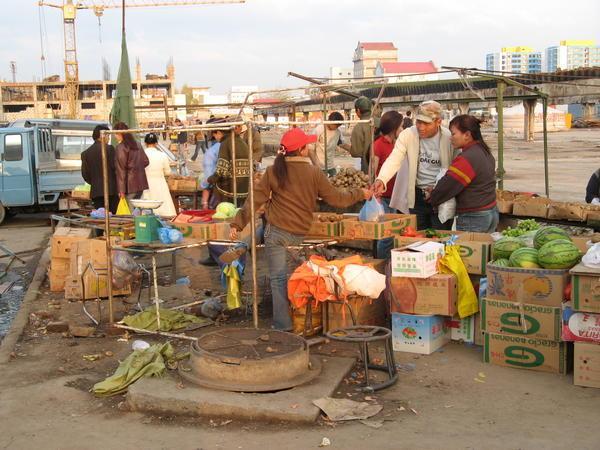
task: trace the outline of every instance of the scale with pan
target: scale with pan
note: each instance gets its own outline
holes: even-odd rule
[[[159,208],[163,203],[164,201],[154,200],[131,199],[130,204],[135,208],[139,208],[141,211],[141,215],[134,217],[136,242],[147,243],[158,240],[158,230],[161,226],[159,218],[154,212],[154,210]]]

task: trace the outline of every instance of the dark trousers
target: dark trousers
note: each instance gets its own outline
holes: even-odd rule
[[[417,187],[415,187],[415,202],[414,207],[410,209],[410,213],[416,215],[417,221],[417,229],[420,230],[431,228],[438,230],[451,230],[453,223],[453,219],[449,220],[445,223],[441,223],[438,218],[437,212],[435,211],[430,203],[425,201],[424,191]]]
[[[109,198],[109,208],[111,213],[115,214],[117,210],[119,199],[118,195],[110,195]],[[104,206],[104,197],[97,197],[92,199],[92,202],[95,209],[103,208]]]

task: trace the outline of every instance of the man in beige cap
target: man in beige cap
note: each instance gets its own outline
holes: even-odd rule
[[[387,182],[395,176],[408,158],[408,180],[396,180],[395,189],[400,189],[403,184],[407,187],[406,201],[411,213],[417,215],[417,226],[419,230],[428,228],[443,229],[451,229],[453,220],[441,223],[428,200],[429,194],[436,182],[436,178],[442,169],[448,168],[453,159],[454,154],[450,139],[451,135],[449,130],[441,125],[441,105],[434,101],[425,101],[418,106],[415,125],[402,131],[399,136],[392,152],[383,165],[372,188],[376,195],[380,195],[385,191]]]

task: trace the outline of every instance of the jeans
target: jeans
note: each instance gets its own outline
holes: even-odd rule
[[[430,203],[426,202],[423,191],[419,188],[415,186],[415,202],[414,207],[410,209],[410,213],[416,215],[417,223],[417,230],[423,230],[431,228],[439,230],[451,230],[453,223],[453,219],[449,220],[445,223],[441,223],[436,212]]]
[[[499,221],[499,213],[497,207],[494,207],[488,210],[465,213],[459,214],[457,218],[457,230],[462,231],[466,231],[486,233],[491,233],[495,232]]]
[[[289,272],[288,266],[293,265],[293,260],[286,246],[293,246],[300,245],[303,240],[303,236],[295,235],[270,224],[266,224],[264,237],[265,243],[265,250],[269,268],[270,276],[270,281],[273,303],[273,325],[275,329],[287,331],[292,330],[293,326],[290,313],[290,307],[287,292],[287,284]]]
[[[201,150],[203,154],[204,154],[206,150],[206,143],[204,139],[197,141],[195,147],[195,151],[191,159],[192,161],[196,160]]]

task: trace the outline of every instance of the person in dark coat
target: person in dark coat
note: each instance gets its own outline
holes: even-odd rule
[[[94,208],[98,209],[104,206],[103,171],[100,131],[110,129],[105,125],[98,125],[94,128],[92,136],[94,140],[93,144],[81,154],[81,159],[82,163],[81,168],[82,176],[86,183],[91,184],[91,197]],[[119,199],[117,194],[115,170],[115,150],[113,146],[108,144],[109,138],[107,134],[104,138],[106,145],[106,150],[108,169],[109,205],[110,212],[115,213],[117,208]]]
[[[586,192],[585,201],[588,203],[592,203],[596,204],[600,203],[600,169],[597,169],[592,175],[589,180],[586,188]]]

